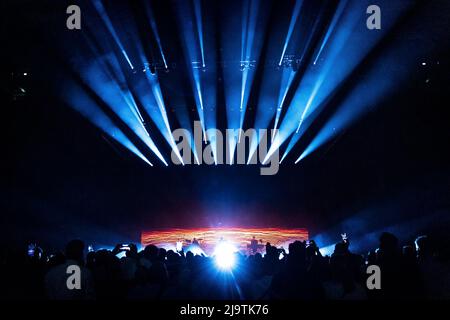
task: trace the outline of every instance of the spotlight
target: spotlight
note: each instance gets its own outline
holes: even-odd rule
[[[214,254],[215,263],[218,268],[224,270],[229,270],[233,268],[235,264],[235,253],[237,250],[234,246],[229,243],[225,242],[220,242],[215,249]]]

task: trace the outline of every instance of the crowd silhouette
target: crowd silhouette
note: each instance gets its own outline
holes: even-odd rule
[[[140,251],[132,243],[126,248],[119,244],[112,250],[86,250],[85,245],[81,240],[72,240],[66,246],[64,252],[48,253],[36,246],[30,246],[28,252],[3,251],[1,259],[2,273],[5,277],[2,292],[2,299],[110,300],[135,299],[290,299],[315,300],[439,299],[450,299],[450,269],[447,257],[435,247],[427,236],[419,236],[414,243],[400,247],[397,237],[386,232],[380,235],[378,248],[364,255],[353,253],[348,239],[344,235],[343,240],[335,244],[334,251],[330,256],[323,255],[314,241],[297,241],[290,243],[287,252],[267,243],[264,255],[257,253],[249,255],[235,253],[235,266],[230,270],[220,270],[214,263],[214,257],[195,255],[190,251],[177,252],[149,245]],[[369,290],[366,284],[368,276],[367,269],[368,265],[377,265],[381,272],[381,290]],[[67,268],[73,264],[80,268],[80,289],[70,290],[67,285]],[[126,253],[122,258],[117,257],[120,252]]]

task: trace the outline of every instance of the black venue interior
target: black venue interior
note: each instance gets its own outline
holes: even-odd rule
[[[364,293],[364,298],[404,297],[449,297],[450,157],[448,152],[450,137],[448,110],[450,94],[450,7],[448,1],[377,1],[381,12],[381,29],[368,29],[368,1],[255,1],[190,1],[51,1],[7,0],[2,2],[1,97],[3,134],[1,196],[2,269],[32,268],[32,289],[10,277],[12,289],[5,298],[68,298],[54,293],[46,275],[71,259],[78,260],[95,275],[94,290],[80,298],[254,298],[361,298],[356,288],[365,284],[365,272],[334,269],[333,258],[344,256],[345,266],[379,264],[392,285],[381,294]],[[235,269],[241,292],[231,286],[213,290],[217,284],[208,281],[203,293],[195,290],[199,284],[173,292],[180,278],[204,264],[214,265],[214,256],[194,258],[182,248],[140,248],[142,231],[181,228],[250,228],[308,229],[309,241],[279,248],[260,240],[254,256],[235,252],[236,263],[256,271],[249,279]],[[176,144],[172,134],[177,128],[193,132],[194,120],[206,129],[213,129],[279,129],[277,137],[268,143],[271,151],[278,150],[281,162],[275,175],[260,175],[263,160],[258,155],[257,164],[174,164]],[[118,264],[117,287],[102,286],[96,272],[102,256]],[[425,281],[405,288],[407,281],[396,274],[401,264],[411,277],[434,269],[441,278],[439,290]],[[68,5],[77,4],[81,11],[81,29],[68,30]],[[147,259],[151,267],[135,274],[122,264],[127,260]],[[267,291],[254,293],[251,281],[266,281]],[[342,285],[342,297],[329,288],[330,280]],[[158,290],[138,291],[135,286],[155,284]],[[426,269],[421,262],[433,257],[433,269]],[[253,140],[245,138],[247,160]],[[422,252],[413,241],[423,235]],[[224,140],[222,153],[234,147]],[[309,277],[312,264],[320,276]],[[214,142],[201,143],[203,151]],[[295,288],[285,279],[294,279]],[[115,256],[125,251],[125,259]]]

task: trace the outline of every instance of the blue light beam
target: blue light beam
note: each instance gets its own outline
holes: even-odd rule
[[[67,81],[65,89],[59,91],[64,93],[62,97],[65,102],[72,108],[77,111],[86,118],[93,124],[118,142],[149,165],[154,166],[135,146],[128,138],[95,103],[84,91],[82,88],[73,82]]]
[[[144,5],[146,12],[147,16],[149,20],[152,31],[153,34],[157,43],[165,68],[167,69],[168,67],[164,53],[162,46],[161,41],[156,23],[153,12],[150,6],[150,2],[144,1]]]
[[[303,0],[296,0],[296,1],[291,18],[288,30],[284,44],[281,56],[278,65],[281,66],[286,51],[296,23],[298,19],[301,8],[303,4]]]
[[[129,65],[131,69],[135,69],[125,50],[120,40],[110,19],[103,5],[101,0],[94,0],[93,3],[96,9],[107,28],[114,39],[122,54]]]

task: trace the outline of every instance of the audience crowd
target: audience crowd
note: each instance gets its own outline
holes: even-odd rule
[[[329,256],[323,256],[314,241],[296,241],[290,244],[286,252],[267,243],[264,256],[260,253],[249,255],[235,253],[235,265],[230,270],[222,270],[216,266],[213,256],[195,255],[190,251],[177,252],[150,245],[138,252],[136,245],[130,245],[126,251],[119,244],[112,250],[103,249],[95,251],[86,250],[84,243],[80,240],[70,240],[63,252],[48,254],[38,247],[31,247],[28,253],[2,252],[0,268],[4,276],[2,299],[91,299],[100,300],[133,299],[290,299],[317,300],[323,299],[340,300],[393,299],[450,299],[450,269],[448,261],[433,245],[427,236],[421,236],[413,243],[400,248],[398,239],[392,233],[384,233],[380,235],[378,248],[362,255],[351,252],[349,240],[344,238],[335,245],[333,253]],[[381,290],[369,290],[367,286],[368,275],[367,268],[370,264],[380,267]],[[78,265],[80,273],[79,289],[69,289],[67,284],[70,274],[68,266]],[[121,251],[125,252],[122,258],[117,257]]]

